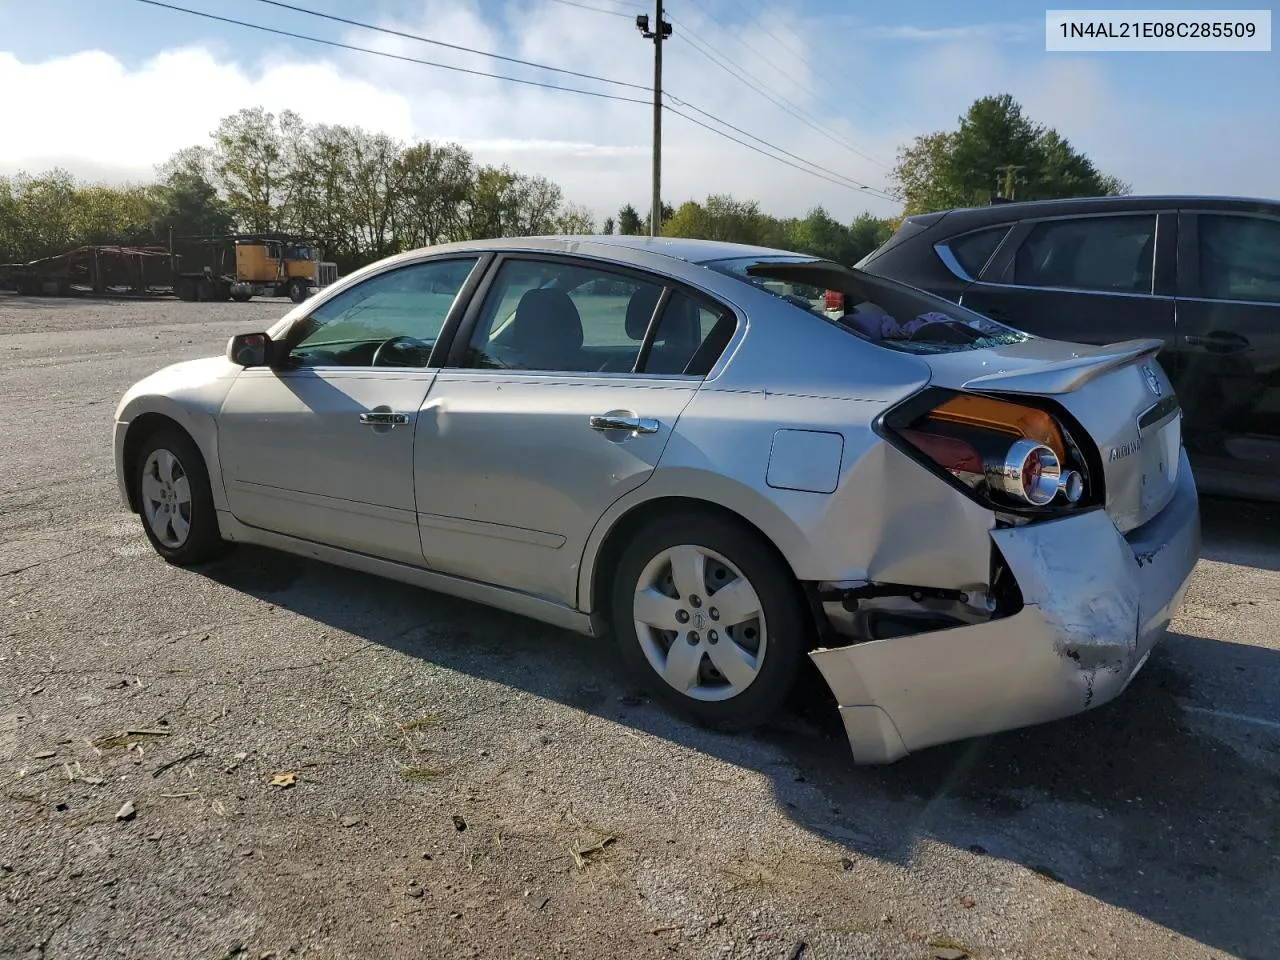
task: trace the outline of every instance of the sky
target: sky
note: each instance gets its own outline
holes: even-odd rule
[[[253,0],[165,0],[174,5],[343,44],[643,101],[626,102],[501,81],[267,33],[130,0],[0,0],[0,91],[5,91],[0,137],[0,175],[62,166],[83,178],[113,183],[145,181],[177,149],[207,141],[220,118],[246,106],[293,110],[309,122],[358,125],[402,139],[458,142],[484,162],[551,177],[569,199],[603,218],[630,201],[643,215],[651,194],[653,44],[640,36],[633,16],[654,9],[636,0],[289,0],[293,5],[462,46],[621,82],[616,84],[552,73],[338,23]],[[1035,121],[1054,127],[1102,168],[1144,193],[1204,193],[1280,197],[1280,53],[1047,53],[1043,8],[1012,0],[913,0],[852,4],[838,0],[787,0],[764,5],[737,0],[673,0],[665,9],[674,31],[663,47],[664,85],[680,111],[760,147],[759,139],[826,170],[821,177],[792,168],[667,112],[663,118],[662,194],[671,205],[717,193],[754,200],[775,216],[801,215],[818,205],[845,222],[862,212],[895,215],[901,207],[884,196],[897,150],[918,135],[955,127],[959,116],[978,97],[1010,92]]]

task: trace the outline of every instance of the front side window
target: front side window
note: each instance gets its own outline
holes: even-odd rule
[[[1148,294],[1152,292],[1156,215],[1091,217],[1041,222],[1034,227],[1015,255],[1013,283],[1020,286],[1049,287],[1102,292]]]
[[[1212,299],[1246,301],[1280,302],[1280,221],[1256,217],[1212,215],[1201,215],[1198,220],[1200,276],[1200,296]]]
[[[367,278],[325,302],[299,322],[299,329],[290,335],[289,366],[375,366],[426,367],[433,346],[458,295],[478,261],[473,257],[415,263]]]

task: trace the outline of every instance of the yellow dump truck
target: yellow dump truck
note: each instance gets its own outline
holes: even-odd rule
[[[179,257],[174,282],[174,292],[183,300],[228,300],[246,301],[255,296],[287,296],[294,302],[301,302],[314,290],[336,281],[336,264],[321,260],[323,252],[317,244],[286,234],[174,238],[171,251]]]

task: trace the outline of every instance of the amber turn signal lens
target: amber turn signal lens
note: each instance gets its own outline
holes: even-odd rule
[[[930,412],[929,419],[985,429],[1044,444],[1057,456],[1059,462],[1065,462],[1066,454],[1064,441],[1060,431],[1050,415],[1041,410],[983,396],[963,395],[954,397]]]

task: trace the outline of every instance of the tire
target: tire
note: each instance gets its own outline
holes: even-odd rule
[[[162,428],[147,436],[141,444],[133,467],[139,514],[146,534],[156,552],[168,562],[180,566],[199,564],[222,555],[230,547],[220,536],[207,470],[203,457],[191,438],[177,428]],[[173,457],[172,463],[166,469],[167,457]]]
[[[216,291],[213,283],[207,278],[202,278],[197,282],[196,289],[196,299],[203,302],[211,301],[215,299]]]
[[[176,288],[176,292],[180,300],[190,302],[195,300],[196,296],[195,286],[193,282],[190,278],[183,278],[179,280]]]
[[[727,730],[745,730],[768,722],[780,712],[794,683],[808,646],[810,627],[797,583],[777,554],[755,534],[738,523],[707,514],[681,512],[646,525],[625,545],[615,569],[610,594],[610,620],[625,668],[658,699],[701,725]],[[734,624],[715,604],[716,593],[731,586],[735,587]],[[697,595],[696,558],[703,557],[702,593]],[[657,602],[638,610],[637,599],[642,589]],[[724,585],[711,593],[708,586],[723,578]],[[667,667],[673,673],[673,683],[662,676]],[[673,663],[669,652],[685,654]],[[660,629],[646,625],[649,620],[658,620]],[[737,619],[753,610],[759,616]]]
[[[288,285],[288,294],[292,302],[296,303],[300,303],[307,298],[308,286],[306,282],[300,279],[293,279]]]

